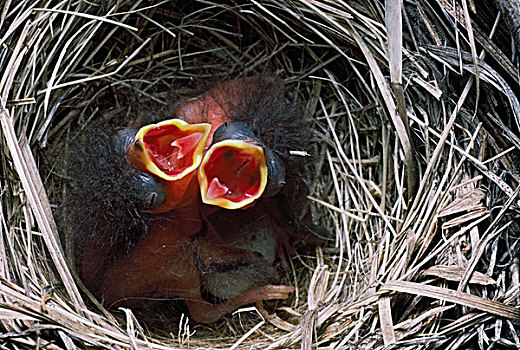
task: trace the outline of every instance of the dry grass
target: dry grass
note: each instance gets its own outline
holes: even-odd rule
[[[387,1],[387,20],[383,1],[276,0],[244,2],[192,1],[176,8],[171,1],[154,2],[136,1],[71,2],[7,1],[0,10],[0,162],[2,166],[0,220],[0,347],[99,348],[244,348],[461,348],[518,347],[519,296],[518,223],[520,181],[518,174],[520,104],[514,92],[518,90],[518,47],[511,52],[503,24],[495,18],[490,1],[405,1],[403,13],[400,1]],[[294,94],[295,101],[305,101],[305,114],[314,120],[314,144],[309,164],[313,174],[309,208],[316,223],[328,229],[331,239],[319,247],[294,258],[291,283],[297,287],[293,298],[277,308],[277,317],[265,321],[250,308],[211,326],[196,325],[183,318],[161,331],[147,329],[128,309],[112,313],[85,300],[68,269],[52,211],[67,190],[67,181],[58,164],[68,142],[91,121],[101,118],[120,124],[148,111],[166,116],[174,99],[195,95],[203,81],[266,73],[280,75]]]

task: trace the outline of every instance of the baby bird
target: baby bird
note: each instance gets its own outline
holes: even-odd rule
[[[83,281],[92,293],[110,306],[124,305],[138,307],[153,299],[183,298],[187,305],[191,316],[196,322],[210,323],[218,320],[228,313],[246,304],[256,303],[262,311],[262,300],[285,299],[295,288],[277,284],[280,278],[273,264],[283,230],[270,217],[262,198],[278,193],[286,180],[283,160],[288,158],[288,150],[303,131],[287,133],[287,138],[274,147],[279,139],[270,132],[281,132],[303,124],[293,120],[294,108],[287,103],[280,103],[279,86],[270,78],[246,78],[228,82],[209,90],[206,94],[178,105],[175,119],[137,129],[124,128],[110,138],[98,125],[81,137],[71,159],[71,172],[76,184],[71,196],[67,226],[73,228],[71,239],[75,264]],[[221,198],[230,203],[240,203],[239,210],[217,210],[216,205],[225,209],[227,204],[201,203],[201,193],[203,198]],[[210,302],[202,296],[204,290],[214,297]],[[230,190],[236,191],[234,198],[225,196]],[[254,193],[247,193],[248,187],[254,187]],[[219,151],[223,157],[214,157]],[[226,158],[226,152],[235,154]],[[238,179],[233,183],[233,173]]]

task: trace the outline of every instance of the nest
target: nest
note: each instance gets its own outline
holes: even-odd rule
[[[1,347],[96,348],[303,348],[458,348],[519,347],[519,303],[518,223],[520,179],[518,172],[520,106],[514,92],[518,90],[518,36],[518,16],[513,5],[504,9],[506,25],[496,6],[504,6],[504,1],[385,1],[375,1],[273,0],[258,2],[166,1],[40,2],[7,0],[0,10],[0,78],[1,164],[0,311]],[[59,232],[52,213],[62,205],[70,181],[59,165],[68,144],[90,124],[101,119],[113,125],[124,125],[142,115],[168,116],[175,100],[197,95],[209,82],[268,73],[282,79],[313,124],[312,148],[306,156],[311,175],[307,208],[315,223],[328,232],[323,244],[294,256],[288,282],[297,289],[288,301],[276,305],[274,318],[264,319],[251,308],[245,308],[213,325],[196,325],[184,316],[165,321],[161,327],[150,327],[130,310],[108,310],[90,301],[68,267],[61,241],[68,233]]]

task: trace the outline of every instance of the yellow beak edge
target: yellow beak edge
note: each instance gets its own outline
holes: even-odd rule
[[[264,148],[254,143],[237,140],[224,140],[214,144],[205,154],[198,172],[198,177],[202,201],[207,204],[214,205],[228,209],[238,209],[248,206],[261,196],[265,189],[267,182],[267,169]]]
[[[167,181],[173,181],[181,179],[194,171],[200,166],[203,156],[204,149],[211,129],[211,125],[206,123],[194,124],[189,124],[179,119],[170,119],[158,123],[145,126],[140,129],[136,135],[134,140],[127,153],[127,157],[130,162],[139,168],[147,171]]]

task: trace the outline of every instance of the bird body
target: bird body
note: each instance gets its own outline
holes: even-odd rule
[[[106,198],[97,193],[92,208],[76,208],[75,252],[77,265],[82,279],[95,296],[111,306],[124,305],[138,307],[153,299],[181,298],[186,302],[192,318],[199,322],[214,322],[240,306],[255,302],[262,311],[262,300],[285,299],[295,288],[279,284],[280,277],[274,266],[275,257],[284,235],[277,222],[262,203],[262,198],[276,195],[285,182],[285,168],[280,157],[264,139],[272,126],[257,104],[274,103],[273,111],[290,116],[277,102],[279,88],[272,78],[253,77],[231,80],[215,87],[197,98],[181,102],[176,109],[176,118],[136,129],[126,128],[117,133],[110,143],[104,142],[80,154],[91,153],[83,157],[82,174],[77,174],[78,189],[74,194],[75,198],[85,197],[89,181],[96,189],[109,188]],[[203,289],[216,299],[211,303],[202,296]],[[286,134],[289,140],[296,138],[296,132]],[[207,201],[210,197],[223,199],[216,202]],[[234,191],[236,200],[225,196]],[[282,123],[281,130],[290,130]],[[89,147],[80,143],[79,147]]]

